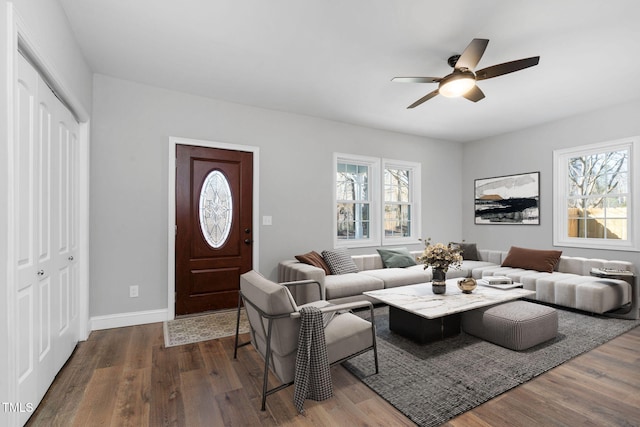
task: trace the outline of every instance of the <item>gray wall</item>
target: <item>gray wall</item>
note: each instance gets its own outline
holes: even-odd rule
[[[259,216],[272,215],[273,226],[261,226],[259,233],[259,271],[275,280],[277,262],[311,250],[320,251],[333,246],[332,160],[334,151],[395,159],[422,162],[423,236],[430,236],[439,242],[460,238],[462,145],[357,126],[208,99],[97,75],[94,79],[94,93],[91,160],[91,316],[167,308],[167,264],[168,145],[170,136],[254,146],[260,147]],[[128,299],[128,286],[139,285],[140,298]],[[374,252],[373,247],[356,252]]]
[[[66,15],[58,1],[46,0],[13,0],[17,12],[26,24],[29,35],[33,38],[42,54],[46,56],[46,64],[54,69],[62,85],[71,92],[72,101],[82,105],[86,112],[90,115],[92,100],[92,72],[81,53],[74,35],[69,26]],[[5,1],[1,1],[4,8]]]
[[[480,248],[508,250],[511,245],[544,249],[552,249],[553,239],[553,177],[553,150],[623,138],[640,134],[640,101],[604,109],[493,138],[466,144],[463,151],[462,228],[464,238],[469,242],[477,242]],[[540,226],[504,225],[475,225],[473,213],[474,195],[474,179],[528,172],[540,171],[541,222]],[[636,263],[636,269],[640,267],[640,255],[636,252],[599,250],[559,247],[567,255],[626,260]],[[636,188],[636,197],[640,196]]]

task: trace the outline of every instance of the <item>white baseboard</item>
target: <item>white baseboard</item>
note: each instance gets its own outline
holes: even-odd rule
[[[90,331],[99,330],[131,326],[152,323],[163,322],[167,320],[168,313],[168,309],[161,309],[157,310],[153,310],[124,313],[119,313],[110,315],[90,317]]]

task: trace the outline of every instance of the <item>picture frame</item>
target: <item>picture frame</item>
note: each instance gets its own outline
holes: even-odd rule
[[[519,174],[500,176],[474,180],[474,222],[478,225],[492,224],[509,225],[540,225],[540,172],[529,172]]]

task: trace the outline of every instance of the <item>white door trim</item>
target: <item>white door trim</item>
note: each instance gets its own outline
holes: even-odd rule
[[[175,258],[176,210],[176,145],[188,145],[248,152],[253,153],[253,227],[252,268],[257,270],[259,263],[259,221],[258,217],[259,207],[259,147],[185,138],[179,137],[170,137],[169,142],[168,215],[168,291],[167,320],[173,320],[175,316]]]

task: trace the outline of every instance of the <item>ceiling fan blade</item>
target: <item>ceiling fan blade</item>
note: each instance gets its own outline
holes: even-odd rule
[[[474,102],[477,102],[482,99],[486,97],[485,96],[481,89],[476,85],[474,87],[464,94],[462,96],[467,99]]]
[[[391,80],[395,82],[408,83],[436,83],[438,82],[442,79],[438,77],[395,77]]]
[[[485,68],[476,72],[476,80],[483,80],[518,71],[533,66],[538,65],[540,56],[532,57],[509,62],[496,65]]]
[[[464,68],[471,70],[475,68],[478,63],[483,55],[486,48],[489,42],[489,39],[473,39],[460,56],[455,65],[455,69],[459,69]]]
[[[438,88],[419,99],[409,106],[406,108],[409,109],[416,107],[439,94]]]

